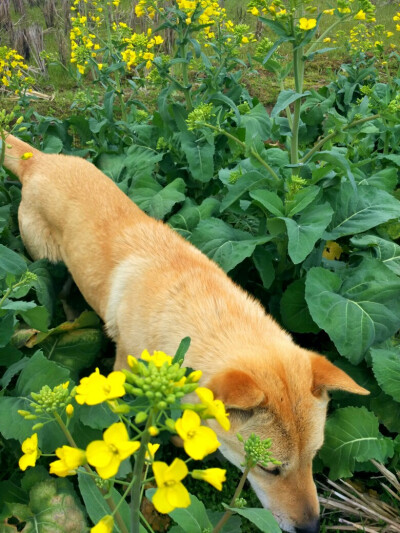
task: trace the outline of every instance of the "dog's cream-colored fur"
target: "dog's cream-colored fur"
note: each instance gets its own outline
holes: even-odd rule
[[[19,217],[20,231],[26,247],[34,259],[44,258],[65,263],[86,300],[103,319],[109,334],[117,344],[116,369],[124,368],[127,354],[139,356],[144,349],[175,353],[182,338],[189,336],[192,343],[184,361],[187,366],[203,371],[202,383],[212,389],[216,397],[222,399],[230,410],[231,430],[226,432],[210,421],[219,436],[222,453],[237,466],[243,461],[242,446],[235,437],[239,431],[246,439],[253,431],[264,438],[271,437],[273,455],[283,463],[279,469],[255,467],[249,478],[262,503],[272,511],[285,530],[314,533],[318,530],[319,505],[312,475],[312,459],[322,444],[329,389],[339,389],[360,394],[369,393],[323,357],[299,347],[291,339],[264,310],[258,302],[230,280],[218,266],[166,225],[147,216],[107,177],[90,163],[80,158],[61,155],[44,154],[10,135],[7,140],[5,165],[18,176],[23,186]],[[20,160],[24,152],[33,152],[32,159]]]

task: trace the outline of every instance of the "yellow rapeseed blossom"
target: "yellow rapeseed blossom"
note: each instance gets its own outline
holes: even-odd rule
[[[102,441],[94,441],[89,444],[86,450],[86,455],[88,463],[94,467],[101,478],[108,479],[116,475],[118,471],[121,462],[134,453],[140,448],[140,442],[136,441],[130,441],[125,425],[121,422],[112,424],[104,433]]]
[[[194,470],[191,472],[191,476],[196,479],[199,479],[207,482],[220,491],[222,490],[222,483],[226,481],[226,470],[218,468],[209,468],[211,469],[199,470]]]
[[[96,405],[108,400],[116,399],[125,395],[125,390],[124,385],[126,377],[122,372],[118,371],[112,372],[106,377],[101,375],[98,368],[88,377],[81,378],[80,384],[76,388],[76,396],[75,398],[78,404]]]
[[[169,467],[165,462],[156,461],[152,463],[152,467],[155,478],[157,489],[153,497],[152,502],[157,511],[161,513],[166,514],[177,508],[187,508],[190,504],[190,497],[188,491],[181,482],[188,475],[188,469],[184,461],[176,457]]]
[[[323,10],[323,12],[324,14],[333,15],[335,10],[336,9],[325,9],[327,10]]]
[[[191,410],[185,410],[182,417],[177,420],[175,424],[175,428],[179,435],[183,440],[185,452],[194,459],[201,460],[207,455],[216,451],[220,444],[214,431],[210,428],[201,425],[201,420],[198,414]]]
[[[19,467],[22,471],[26,470],[28,466],[34,467],[38,458],[40,454],[40,451],[38,447],[38,437],[36,432],[31,437],[27,438],[22,444],[21,448],[24,453],[24,455],[20,457],[19,462]]]
[[[304,31],[308,31],[312,29],[316,26],[317,20],[313,18],[312,19],[308,19],[304,17],[303,17],[299,19],[299,28]]]
[[[211,417],[215,418],[221,426],[221,427],[227,431],[230,429],[230,422],[223,403],[221,400],[215,400],[213,392],[209,389],[204,387],[198,387],[195,391],[199,398],[201,402],[207,408],[201,412],[201,416]]]
[[[51,463],[50,464],[50,473],[56,475],[60,477],[64,477],[76,474],[76,469],[80,466],[86,463],[86,456],[85,451],[72,447],[64,445],[60,448],[57,448],[55,453],[59,459]]]
[[[147,450],[145,456],[146,460],[151,461],[154,459],[155,454],[159,448],[160,446],[161,445],[157,443],[155,444],[149,443],[147,446]]]
[[[114,520],[112,516],[110,515],[105,515],[95,526],[90,529],[90,533],[112,533],[112,532],[114,528]]]
[[[155,366],[159,368],[163,366],[164,362],[170,365],[172,364],[173,357],[168,355],[161,351],[154,351],[153,355],[149,355],[151,354],[147,351],[149,350],[144,350],[141,355],[140,358],[145,361],[150,362],[154,362]]]
[[[24,153],[21,157],[22,160],[27,160],[33,157],[33,153],[31,152],[28,152]]]
[[[366,14],[362,9],[358,11],[358,12],[354,17],[355,20],[365,20],[366,18]]]

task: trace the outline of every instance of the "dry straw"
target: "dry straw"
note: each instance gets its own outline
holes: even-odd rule
[[[325,508],[325,517],[330,510],[340,512],[339,525],[325,527],[327,530],[354,531],[363,531],[367,533],[400,533],[400,481],[398,477],[381,464],[371,461],[381,474],[378,478],[381,486],[388,496],[385,501],[370,493],[361,491],[356,485],[343,480],[336,482],[329,480],[318,485],[324,490],[326,496],[320,496],[321,505]]]

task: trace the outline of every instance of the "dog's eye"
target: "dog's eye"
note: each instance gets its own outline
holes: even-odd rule
[[[261,466],[263,465],[258,465],[258,467],[262,469],[265,472],[271,475],[276,476],[280,475],[281,473],[281,469],[280,467],[276,467],[272,469],[266,469],[268,468]]]

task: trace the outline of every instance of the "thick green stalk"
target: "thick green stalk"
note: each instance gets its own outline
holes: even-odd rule
[[[150,413],[148,417],[146,426],[141,438],[141,446],[135,457],[135,463],[133,473],[133,477],[134,481],[132,486],[131,495],[131,533],[140,533],[140,510],[142,481],[143,475],[143,469],[145,462],[145,456],[150,438],[149,428],[152,424],[152,414]]]
[[[188,65],[186,61],[186,45],[181,43],[180,48],[180,54],[181,58],[185,60],[182,64],[182,74],[184,89],[183,89],[186,102],[187,110],[189,112],[193,111],[193,106],[191,98],[191,94],[189,86]],[[186,38],[186,34],[179,36],[183,42]]]
[[[291,164],[294,165],[298,164],[299,160],[299,155],[298,140],[300,117],[301,103],[301,99],[297,99],[294,103],[294,107],[292,128],[291,151]],[[293,52],[293,64],[294,68],[295,88],[297,93],[301,94],[303,90],[304,62],[302,57],[303,55],[303,47],[298,48],[294,47]],[[292,175],[298,175],[298,168],[292,168]]]
[[[236,501],[239,497],[243,488],[245,482],[250,471],[251,467],[247,466],[244,471],[238,485],[232,498],[230,503],[230,507],[234,507]],[[234,512],[228,509],[221,518],[211,533],[219,533],[225,524],[227,522]]]

